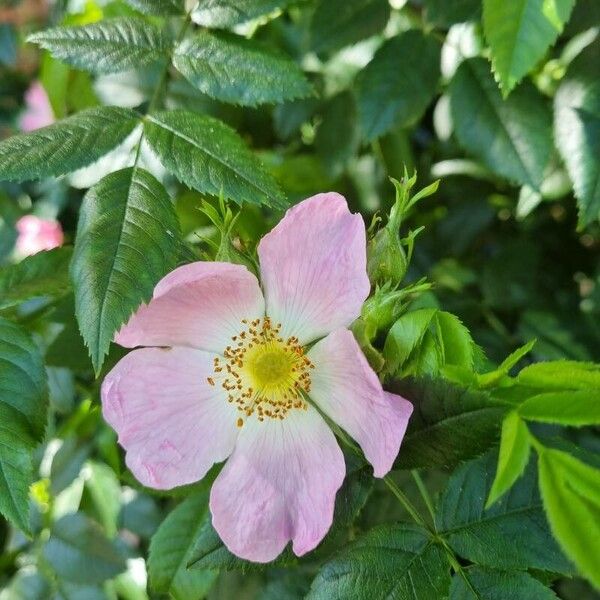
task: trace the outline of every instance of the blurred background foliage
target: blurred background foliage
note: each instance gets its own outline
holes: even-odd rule
[[[558,17],[562,30],[533,41],[528,56],[513,62],[494,32],[501,26],[492,10],[483,11],[479,0],[279,0],[268,13],[235,26],[235,31],[280,49],[300,65],[316,90],[312,96],[272,106],[244,107],[218,102],[174,74],[162,100],[165,106],[213,115],[234,127],[269,168],[292,203],[324,190],[339,190],[368,223],[390,212],[396,196],[390,180],[417,171],[420,188],[441,179],[436,193],[422,199],[402,217],[402,233],[417,232],[404,284],[416,284],[425,276],[434,286],[420,294],[410,310],[436,308],[456,314],[485,353],[477,359],[490,369],[532,338],[538,340],[526,360],[600,361],[600,39],[600,5],[597,0],[580,0]],[[10,311],[34,333],[44,351],[49,381],[51,410],[46,443],[35,458],[41,475],[31,492],[32,529],[45,533],[32,544],[0,518],[0,599],[148,599],[146,584],[149,540],[174,505],[170,518],[196,536],[207,523],[193,503],[207,491],[206,483],[197,484],[184,504],[142,488],[123,471],[114,433],[102,420],[97,403],[98,385],[75,320],[72,294],[51,306],[34,299]],[[138,15],[145,1],[41,0],[0,2],[0,140],[18,132],[31,82],[41,81],[56,120],[95,105],[144,106],[151,101],[160,73],[154,65],[128,72],[91,76],[24,42],[27,35],[53,25],[87,25],[106,18]],[[125,145],[93,165],[64,178],[19,184],[0,182],[0,264],[13,262],[17,220],[26,213],[61,221],[67,245],[74,240],[79,209],[84,191],[106,174],[124,165],[134,147]],[[216,200],[184,187],[163,171],[162,178],[173,198],[191,257],[231,258],[249,251],[282,213],[246,204],[232,226]],[[193,577],[176,568],[155,586],[181,600],[208,594],[209,598],[287,599],[303,597],[311,583],[307,572],[274,566],[265,571],[195,571]],[[370,500],[346,536],[352,537],[376,524],[406,517],[377,483]],[[581,580],[557,579],[553,588],[560,598],[582,600],[598,596]],[[363,506],[369,486],[358,468],[350,481],[358,493],[356,512]],[[435,469],[427,473],[427,482],[434,494],[444,487],[449,474]],[[574,434],[574,441],[597,453],[598,437],[587,431]],[[398,479],[416,505],[423,505],[413,480],[402,474]],[[119,349],[112,347],[104,372],[121,357]]]

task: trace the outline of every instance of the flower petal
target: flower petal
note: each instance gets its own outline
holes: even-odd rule
[[[207,378],[213,373],[213,354],[189,348],[145,348],[132,351],[121,360],[105,378],[101,390],[103,414],[107,422],[117,431],[119,443],[126,449],[126,464],[138,480],[148,487],[166,489],[200,480],[213,464],[224,460],[233,450],[239,431],[236,425],[237,410],[228,403],[223,389],[209,385]]]
[[[342,329],[332,333],[313,347],[307,355],[315,366],[311,376],[311,387],[310,396],[327,415],[337,423],[359,443],[368,461],[374,466],[374,476],[382,477],[390,470],[397,455],[413,408],[412,404],[401,397],[384,391],[375,373],[369,365],[351,331]]]
[[[270,562],[281,553],[289,541],[293,540],[293,551],[300,556],[315,548],[330,528],[333,518],[335,496],[344,479],[345,467],[343,455],[332,432],[315,409],[310,407],[306,410],[292,410],[282,421],[249,419],[243,426],[233,453],[213,485],[210,500],[213,525],[229,550],[241,558],[257,562]]]
[[[268,314],[276,323],[282,323],[283,337],[296,336],[304,344],[323,336],[337,328],[346,326],[359,316],[362,305],[369,293],[370,286],[366,270],[366,250],[365,227],[361,216],[350,214],[344,197],[334,192],[314,196],[291,208],[280,223],[261,240],[258,249]]]
[[[209,351],[221,353],[230,342],[230,338],[240,332],[243,327],[241,320],[259,318],[264,315],[264,300],[256,277],[243,266],[216,262],[196,262],[175,269],[158,283],[149,304],[141,307],[115,337],[116,342],[124,347],[147,346],[189,346]]]

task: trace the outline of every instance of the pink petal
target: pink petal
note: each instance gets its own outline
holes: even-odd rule
[[[264,316],[264,300],[256,277],[243,266],[216,262],[196,262],[175,269],[158,283],[150,303],[141,307],[115,337],[116,342],[124,347],[147,346],[188,346],[220,353],[231,343],[231,338],[243,329],[242,319],[252,320]]]
[[[331,527],[336,492],[342,484],[346,472],[343,455],[332,432],[314,408],[309,406],[308,410],[292,410],[282,421],[249,419],[243,426],[234,451],[212,487],[210,503],[214,527],[229,550],[241,558],[257,562],[268,562],[276,558],[292,539],[294,553],[300,556],[315,548]]]
[[[366,270],[366,245],[364,224],[360,215],[350,213],[344,198],[336,193],[326,193],[311,197],[289,210],[281,222],[261,240],[258,249],[268,314],[276,323],[282,323],[283,337],[296,336],[303,343],[308,343],[340,327],[346,326],[359,316],[362,305],[369,293],[370,286]]]
[[[64,235],[61,225],[58,221],[47,219],[42,219],[34,215],[25,215],[18,220],[16,224],[18,235],[16,243],[16,251],[19,256],[23,257],[32,255],[45,250],[49,250],[61,246],[64,241]]]
[[[382,477],[390,470],[397,455],[413,408],[412,404],[401,397],[384,391],[375,373],[369,365],[351,331],[342,329],[332,333],[313,347],[307,355],[316,367],[312,373],[310,396],[329,417],[337,423],[359,443],[368,461],[374,466],[374,476]]]
[[[236,425],[237,410],[228,403],[224,391],[220,387],[208,385],[207,378],[213,374],[213,354],[188,348],[143,348],[131,352],[121,360],[105,378],[101,390],[103,414],[106,420],[118,433],[118,441],[126,449],[126,464],[138,480],[148,487],[166,489],[200,480],[213,464],[224,460],[232,452],[239,430]]]
[[[26,111],[21,115],[20,122],[20,127],[22,131],[27,132],[42,128],[55,122],[54,114],[47,94],[44,88],[40,82],[34,81],[25,94],[25,99]]]

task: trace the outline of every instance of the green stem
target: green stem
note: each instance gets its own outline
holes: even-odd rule
[[[391,477],[387,475],[383,477],[383,481],[393,494],[399,501],[410,515],[416,523],[431,531],[431,527],[426,522],[417,510]]]
[[[428,491],[418,471],[416,470],[411,470],[411,474],[422,497],[430,515],[433,525],[435,530],[435,513],[432,500]]]

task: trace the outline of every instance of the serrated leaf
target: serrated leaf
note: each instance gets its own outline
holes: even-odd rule
[[[506,405],[493,399],[485,392],[467,389],[440,379],[423,378],[416,380],[407,380],[389,385],[389,390],[400,394],[411,401],[415,407],[395,467],[403,469],[442,467],[452,467],[487,450],[497,440],[502,418],[507,409]]]
[[[167,58],[171,42],[157,27],[142,19],[130,18],[109,19],[88,25],[73,27],[57,27],[31,35],[27,41],[40,45],[55,57],[77,68],[98,73],[112,73],[142,67],[162,58]]]
[[[75,294],[77,318],[82,335],[88,347],[94,368],[99,372],[114,334],[142,302],[148,301],[157,282],[176,266],[179,247],[179,225],[173,205],[163,186],[148,172],[136,167],[120,170],[107,176],[87,192],[81,208],[71,272]]]
[[[284,207],[284,196],[276,182],[247,147],[235,131],[220,121],[209,116],[185,111],[158,112],[149,116],[145,129],[147,141],[166,168],[185,184],[202,192],[231,199],[238,203],[246,202]]]
[[[386,41],[376,53],[372,60],[360,74],[356,83],[357,88],[359,120],[363,134],[367,140],[371,140],[387,132],[395,126],[408,126],[419,120],[434,97],[440,75],[440,45],[435,39],[416,30],[410,30]]]
[[[489,70],[489,64],[483,58],[471,58],[463,61],[458,68],[450,86],[451,110],[457,137],[466,150],[483,161],[485,165],[497,174],[523,185],[528,185],[538,191],[544,177],[544,172],[549,161],[552,146],[551,129],[551,114],[542,95],[529,84],[522,85],[504,101]]]
[[[447,596],[450,583],[449,567],[443,549],[434,543],[426,530],[417,526],[405,524],[393,524],[377,528],[358,538],[354,543],[340,551],[335,558],[324,565],[313,582],[307,600],[383,600],[389,598],[400,600],[420,600],[424,598],[443,598]]]
[[[82,111],[61,121],[31,133],[19,135],[0,142],[0,180],[22,181],[64,175],[91,164],[112,150],[130,135],[139,121],[139,115],[134,111],[117,107],[99,107]]]
[[[560,573],[571,573],[571,567],[560,551],[550,532],[537,489],[537,479],[533,460],[529,465],[524,474],[504,497],[488,510],[484,509],[485,500],[489,493],[496,466],[496,453],[492,452],[462,466],[452,475],[440,500],[436,516],[437,528],[455,552],[462,557],[480,565],[508,569],[523,569],[532,568]]]
[[[311,49],[317,53],[335,50],[354,43],[381,32],[386,25],[390,16],[390,6],[388,0],[319,0],[316,5],[310,25]]]
[[[529,433],[527,427],[516,411],[511,411],[504,419],[502,425],[498,462],[495,476],[486,504],[487,509],[514,484],[517,479],[521,476],[529,461],[530,449]]]
[[[484,32],[491,49],[493,67],[504,93],[508,94],[515,86],[543,57],[546,51],[557,39],[569,17],[576,0],[554,0],[550,2],[543,0],[512,0],[508,2],[501,0],[483,0],[483,24]]]
[[[98,525],[80,513],[66,515],[53,524],[49,540],[44,544],[42,552],[45,560],[56,574],[62,579],[72,583],[81,584],[98,584],[117,575],[126,569],[126,564],[125,560],[115,543],[108,540]]]
[[[255,106],[262,103],[277,103],[309,95],[312,88],[297,64],[284,54],[253,41],[233,34],[202,31],[182,41],[175,49],[173,56],[173,64],[188,80],[194,86],[209,96],[222,101],[248,106]]]
[[[169,593],[177,600],[204,597],[216,579],[219,571],[213,570],[187,569],[193,547],[200,530],[204,527],[208,513],[208,493],[204,490],[191,495],[174,509],[162,523],[152,538],[149,549],[148,568],[151,588],[156,592]]]
[[[435,316],[440,351],[443,353],[442,361],[444,365],[458,366],[469,369],[473,368],[474,353],[475,345],[469,331],[463,324],[457,316],[445,311],[438,311]]]
[[[581,462],[570,455],[557,450],[544,449],[539,455],[539,474],[540,488],[544,502],[544,507],[553,532],[568,556],[572,559],[581,573],[600,590],[600,576],[597,559],[600,554],[600,471]]]
[[[544,586],[541,582],[525,572],[511,571],[510,572],[474,566],[463,570],[461,574],[454,575],[450,591],[450,600],[533,600],[557,600],[557,597],[552,590]]]
[[[517,410],[523,419],[576,427],[600,424],[600,390],[587,390],[543,393],[527,398]]]
[[[477,375],[477,379],[479,387],[492,387],[498,383],[502,378],[506,377],[509,373],[518,363],[518,362],[532,350],[537,340],[531,340],[531,341],[515,350],[495,369],[493,371]]]
[[[18,304],[29,299],[43,296],[58,298],[67,293],[71,287],[68,275],[68,270],[73,248],[63,247],[41,252],[26,258],[19,263],[0,269],[0,309],[4,309]]]
[[[566,361],[557,361],[541,362],[530,365],[521,370],[517,378],[518,383],[526,386],[560,390],[569,389],[600,389],[600,365],[593,363]]]
[[[580,225],[585,226],[600,218],[600,42],[597,41],[582,53],[571,65],[555,96],[554,131],[557,148],[566,165],[578,203]]]
[[[237,24],[245,22],[260,16],[265,15],[278,9],[283,9],[293,1],[291,0],[203,0],[196,9],[192,12],[192,20],[197,24],[208,27],[221,28],[227,28]]]
[[[128,4],[132,6],[141,12],[147,14],[159,16],[172,15],[182,15],[185,11],[185,0],[126,0]]]
[[[47,399],[47,390],[46,375],[39,350],[27,332],[17,325],[0,317],[0,512],[25,532],[29,532],[29,506],[28,499],[29,487],[34,479],[31,455],[37,444],[42,440],[46,423]]]

